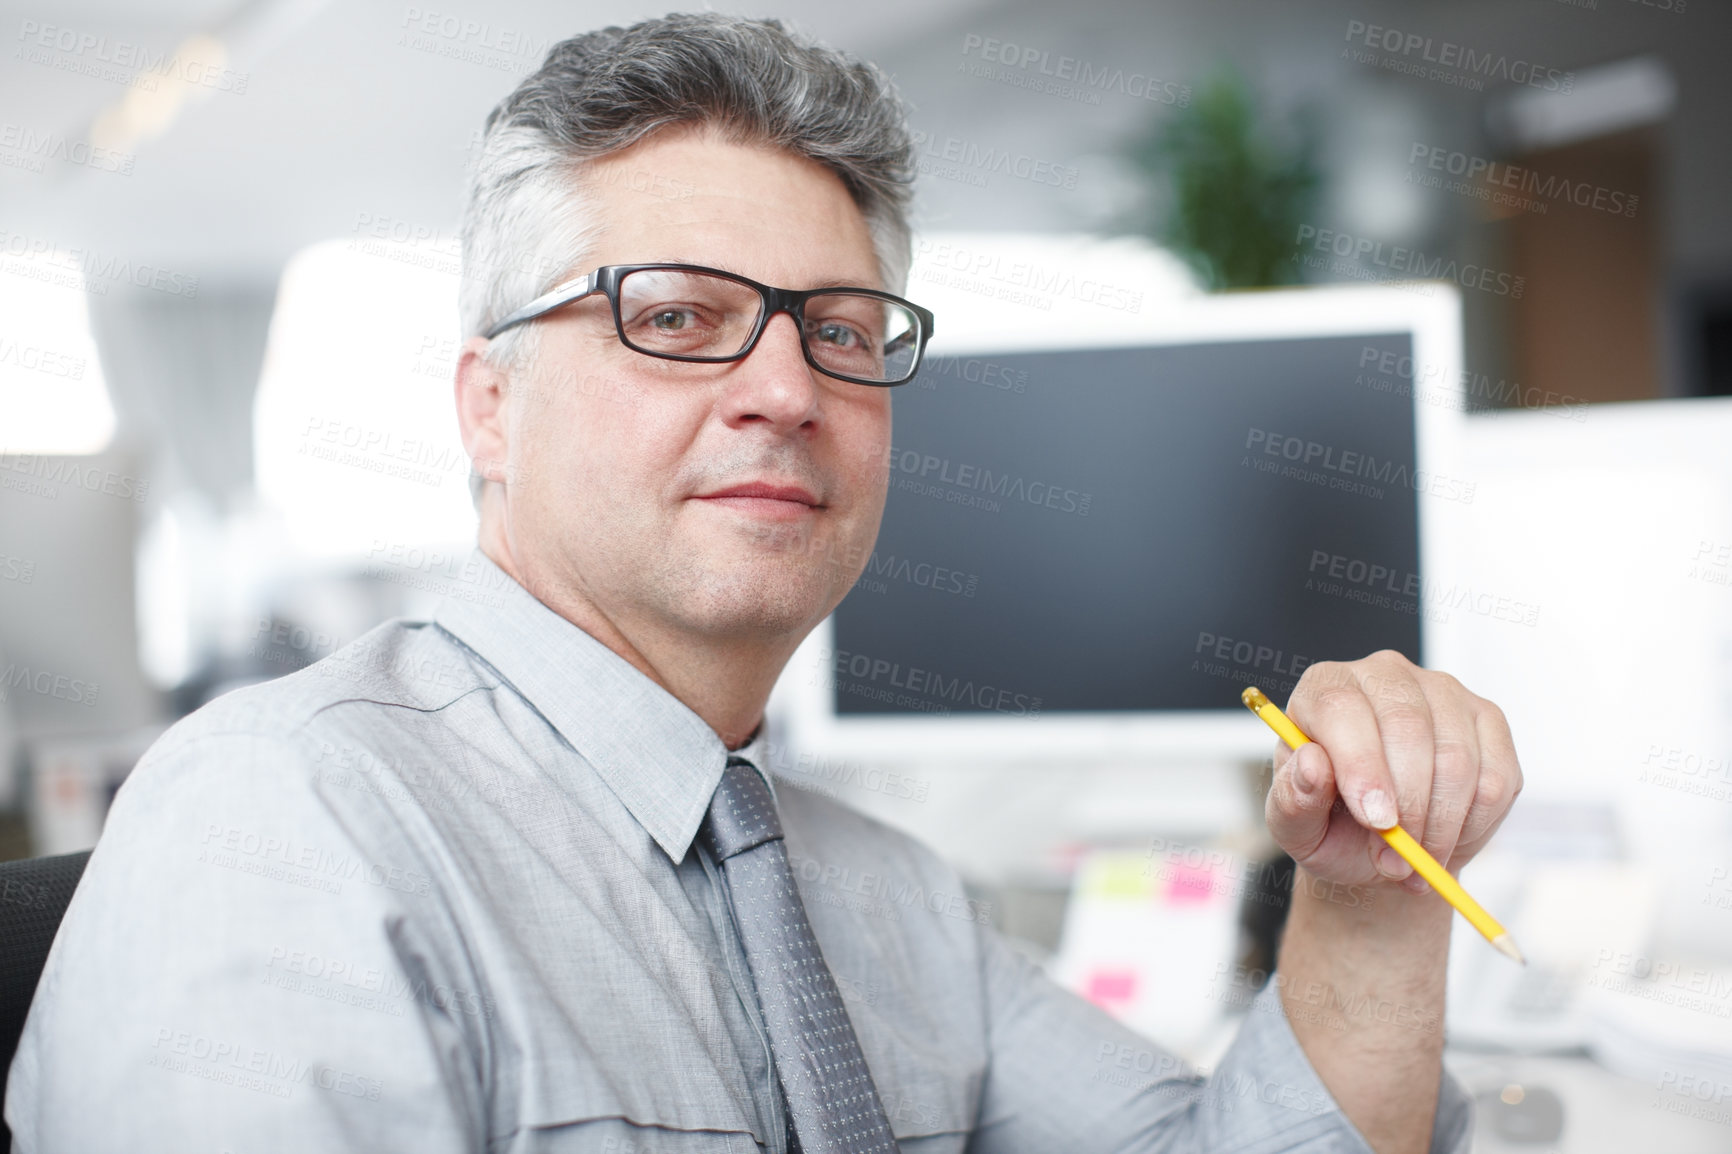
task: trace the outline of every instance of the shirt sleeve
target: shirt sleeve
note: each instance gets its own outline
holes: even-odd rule
[[[1174,1154],[1303,1152],[1307,1154],[1373,1154],[1363,1137],[1341,1111],[1310,1064],[1288,1024],[1273,979],[1254,999],[1239,1033],[1218,1067],[1206,1078],[1089,1002],[1059,987],[989,930],[982,933],[989,1020],[990,1060],[978,1121],[967,1150],[972,1154],[1048,1154],[1054,1150]],[[1471,1099],[1445,1071],[1432,1135],[1431,1154],[1468,1154],[1471,1146]]]
[[[306,755],[285,739],[226,734],[197,737],[148,754],[122,787],[50,952],[10,1074],[5,1115],[21,1154],[121,1150],[453,1152],[485,1148],[481,1026],[452,993],[466,984],[429,925],[438,919],[439,884],[403,844],[359,844],[320,795]]]

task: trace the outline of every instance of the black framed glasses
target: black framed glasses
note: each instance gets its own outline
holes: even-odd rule
[[[934,326],[933,313],[902,298],[873,289],[850,287],[792,290],[773,287],[721,270],[693,265],[660,263],[602,266],[583,277],[564,283],[509,314],[483,334],[486,339],[598,292],[606,294],[620,342],[638,353],[676,361],[718,363],[737,361],[751,354],[772,316],[785,311],[794,318],[807,364],[829,377],[872,386],[895,386],[913,379]]]

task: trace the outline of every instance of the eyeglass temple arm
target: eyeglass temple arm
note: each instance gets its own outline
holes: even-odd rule
[[[483,337],[490,340],[502,332],[517,325],[533,319],[595,291],[595,272],[562,284],[534,299],[510,314],[484,332]]]
[[[899,352],[915,344],[921,335],[918,330],[908,330],[894,338],[884,346],[884,355],[888,355]]]

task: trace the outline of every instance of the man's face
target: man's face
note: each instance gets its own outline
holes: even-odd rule
[[[576,592],[626,632],[645,626],[726,637],[798,640],[832,609],[860,573],[877,533],[885,498],[891,419],[889,391],[824,377],[805,363],[793,317],[774,316],[750,357],[730,364],[690,364],[651,358],[621,345],[604,295],[597,294],[539,320],[539,350],[533,369],[513,381],[507,410],[509,486],[505,525],[513,557],[537,594]],[[599,233],[577,274],[605,264],[676,262],[709,266],[789,289],[842,284],[879,288],[878,266],[866,223],[839,179],[819,164],[779,151],[725,142],[710,132],[678,127],[591,165],[582,184]],[[727,491],[755,483],[782,490],[777,496],[726,496]]]

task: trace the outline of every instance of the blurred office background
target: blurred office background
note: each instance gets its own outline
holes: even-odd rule
[[[1511,912],[1538,964],[1518,976],[1458,926],[1449,1060],[1482,1098],[1483,1149],[1732,1149],[1732,221],[1731,14],[1704,0],[1383,2],[894,0],[868,6],[826,2],[753,7],[879,63],[911,103],[919,147],[917,262],[907,295],[937,310],[944,376],[897,395],[898,414],[947,397],[990,427],[1044,387],[1015,357],[1056,344],[1122,344],[1114,328],[1209,315],[1210,302],[1353,286],[1452,302],[1457,346],[1433,361],[1371,358],[1344,393],[1448,429],[1421,463],[1469,486],[1469,500],[1403,491],[1398,537],[1449,524],[1412,567],[1423,580],[1390,644],[1437,662],[1508,711],[1528,787],[1497,848],[1463,875],[1490,908]],[[486,113],[564,35],[665,11],[644,3],[337,4],[316,0],[72,0],[0,9],[0,796],[0,859],[92,846],[115,788],[161,729],[218,694],[314,663],[392,615],[423,613],[443,594],[477,599],[468,472],[451,413],[459,188]],[[1269,965],[1284,873],[1260,826],[1267,763],[1207,725],[1157,723],[1197,705],[1150,697],[1150,726],[1127,745],[1064,714],[1140,707],[1097,700],[1078,664],[1030,679],[1070,705],[1019,720],[1051,739],[1023,757],[994,729],[969,753],[968,722],[931,719],[934,744],[835,746],[805,749],[790,735],[783,771],[922,835],[958,864],[990,919],[1057,975],[1206,1065]],[[1219,585],[1324,613],[1290,575],[1221,566]],[[1190,971],[1123,961],[1177,937],[1199,944]],[[1244,475],[1238,457],[1185,466],[1197,492]],[[950,575],[985,597],[1019,577],[984,563]],[[1211,628],[1196,607],[1167,599],[1169,618],[1199,634]],[[846,722],[850,702],[783,695]],[[1226,548],[1216,524],[1170,550]],[[1100,492],[1128,507],[1173,493]],[[1217,677],[1229,713],[1243,680]]]

